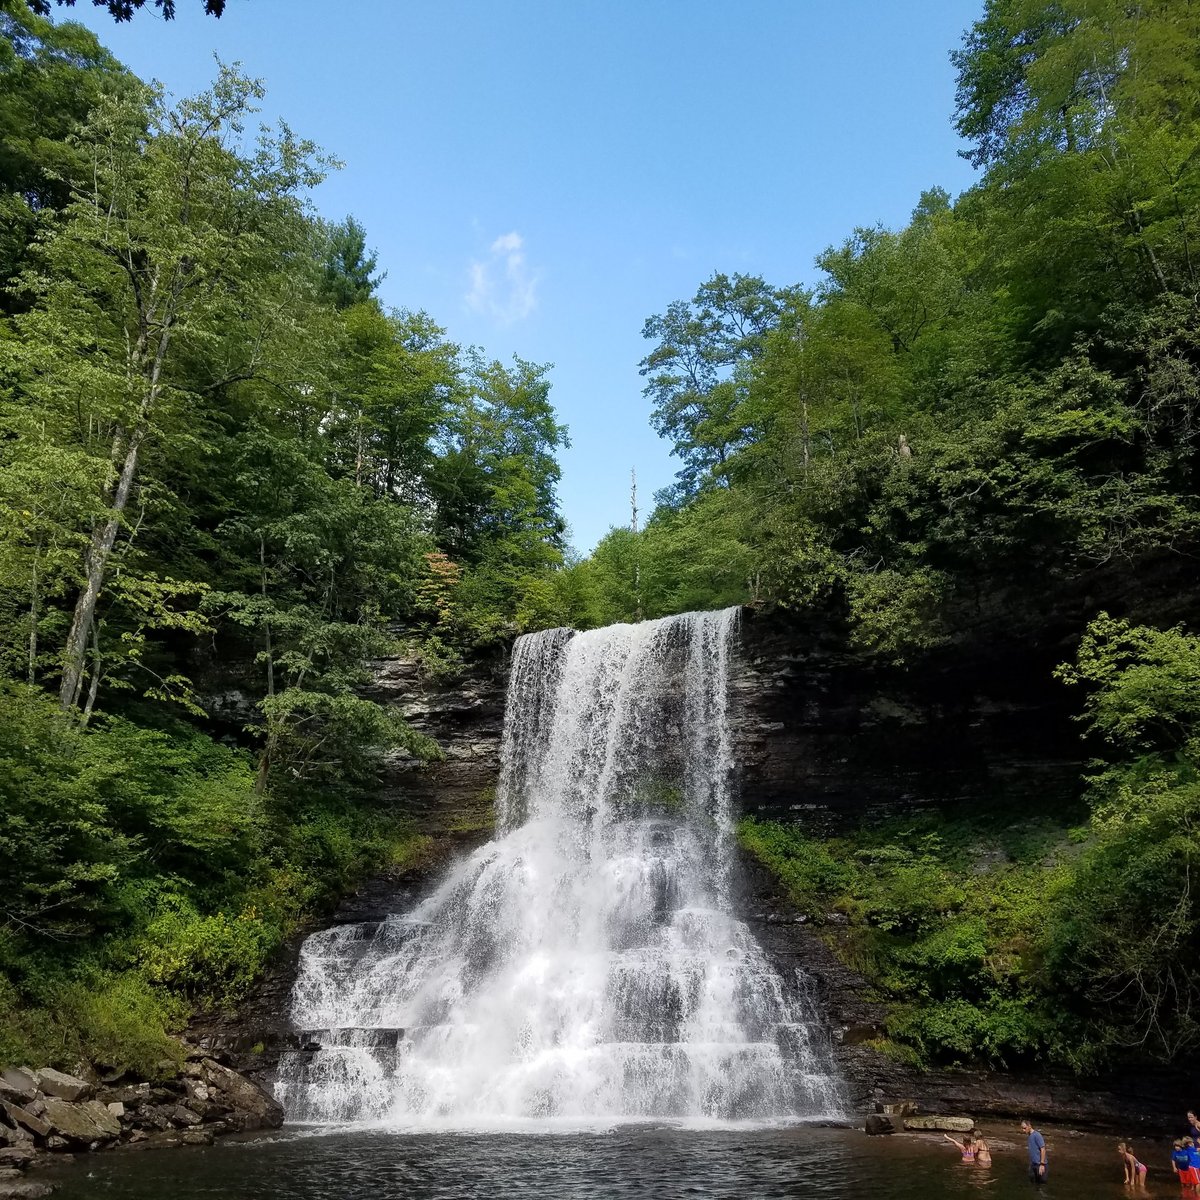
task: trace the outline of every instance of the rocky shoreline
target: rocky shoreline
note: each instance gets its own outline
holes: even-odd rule
[[[215,1058],[208,1050],[184,1043],[185,1058],[177,1074],[153,1081],[116,1068],[106,1072],[82,1062],[73,1074],[52,1069],[9,1068],[0,1073],[0,1200],[49,1196],[53,1185],[26,1177],[25,1171],[82,1154],[119,1147],[138,1148],[209,1145],[220,1135],[278,1128],[283,1122],[283,1108],[257,1084]]]

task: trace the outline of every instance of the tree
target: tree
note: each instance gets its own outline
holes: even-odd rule
[[[735,368],[754,359],[761,352],[764,335],[799,294],[799,289],[772,289],[760,277],[717,274],[701,285],[692,301],[674,301],[664,313],[647,319],[642,336],[658,344],[639,364],[641,376],[649,378],[643,393],[653,402],[651,422],[656,431],[673,442],[673,451],[685,464],[679,475],[686,494],[695,490],[708,473],[720,468],[745,436],[739,410],[743,396],[735,376]]]
[[[117,23],[132,20],[134,13],[144,7],[148,0],[92,0],[94,6],[106,8]],[[153,0],[154,7],[158,9],[164,20],[173,20],[175,15],[175,0]],[[225,10],[226,0],[203,0],[204,10],[206,14],[219,18]],[[32,10],[42,16],[48,16],[51,11],[51,0],[29,0]],[[74,7],[76,0],[53,0],[60,6]]]
[[[342,222],[328,227],[328,243],[324,256],[320,281],[320,293],[339,310],[370,301],[376,288],[387,274],[373,275],[377,265],[377,254],[366,251],[366,231],[351,215]]]
[[[132,80],[89,30],[75,23],[55,24],[34,14],[25,4],[16,2],[0,7],[0,288],[0,312],[10,312],[26,306],[30,298],[7,287],[29,260],[29,251],[39,228],[70,202],[72,187],[80,183],[86,172],[86,156],[73,139],[102,94],[129,86]]]
[[[81,586],[63,651],[60,705],[69,711],[80,703],[89,646],[94,642],[96,610],[122,533],[133,536],[128,516],[138,490],[140,461],[148,444],[184,433],[189,382],[176,371],[177,360],[227,322],[246,322],[266,299],[260,285],[276,255],[300,236],[298,190],[320,178],[312,147],[285,133],[275,142],[264,140],[253,158],[238,153],[241,124],[263,89],[234,69],[223,68],[213,90],[168,110],[159,93],[144,87],[99,103],[80,138],[91,160],[90,187],[78,193],[40,247],[38,269],[27,273],[22,283],[39,300],[17,323],[22,340],[11,349],[21,392],[44,414],[43,427],[67,443],[72,425],[90,455],[103,463],[102,514],[93,525],[81,568]]]

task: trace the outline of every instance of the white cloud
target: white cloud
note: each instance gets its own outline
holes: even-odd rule
[[[498,237],[493,241],[485,258],[471,261],[468,269],[469,287],[464,300],[469,308],[502,325],[512,324],[529,316],[537,308],[540,274],[529,267],[524,250],[524,240],[518,232],[512,231]]]

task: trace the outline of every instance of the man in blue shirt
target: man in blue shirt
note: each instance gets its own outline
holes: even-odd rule
[[[1032,1182],[1036,1185],[1042,1185],[1045,1181],[1047,1172],[1046,1153],[1046,1145],[1042,1134],[1032,1126],[1028,1120],[1022,1120],[1021,1125],[1021,1132],[1027,1136],[1027,1143],[1029,1162],[1029,1175]]]

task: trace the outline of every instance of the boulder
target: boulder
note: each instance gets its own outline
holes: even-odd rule
[[[84,1079],[49,1068],[45,1068],[37,1072],[37,1088],[48,1097],[54,1097],[69,1102],[73,1102],[90,1099],[93,1091],[92,1085]]]
[[[885,1114],[868,1114],[865,1123],[865,1132],[872,1136],[893,1134],[896,1127],[891,1117]]]
[[[119,1121],[125,1117],[125,1107],[122,1101],[116,1101],[106,1103],[107,1110]]]
[[[56,1133],[72,1141],[86,1143],[109,1140],[118,1136],[120,1132],[120,1124],[103,1103],[93,1100],[78,1104],[55,1098],[49,1098],[46,1102],[45,1119]]]
[[[212,1133],[208,1131],[200,1129],[190,1129],[183,1131],[180,1135],[180,1140],[183,1145],[212,1145],[214,1141],[214,1137]]]
[[[34,1099],[37,1093],[37,1083],[35,1073],[28,1068],[18,1067],[5,1070],[0,1074],[0,1095],[26,1101]]]
[[[182,1105],[178,1105],[172,1112],[171,1117],[173,1124],[180,1125],[191,1126],[200,1124],[203,1118],[197,1113]]]
[[[26,1147],[8,1147],[0,1150],[0,1167],[22,1169],[28,1165],[33,1159],[35,1152],[32,1146]]]
[[[974,1120],[969,1116],[928,1115],[922,1116],[913,1115],[903,1118],[904,1130],[921,1131],[950,1132],[958,1132],[962,1133],[971,1132],[975,1126]]]
[[[6,1115],[11,1124],[22,1127],[34,1135],[41,1137],[47,1136],[51,1131],[49,1124],[40,1116],[35,1114],[27,1109],[6,1100],[0,1100],[0,1107]]]
[[[217,1089],[221,1094],[212,1098],[252,1118],[258,1123],[257,1127],[278,1128],[283,1124],[283,1109],[281,1105],[250,1080],[232,1070],[217,1063],[210,1057],[203,1060],[204,1080],[211,1089]],[[254,1127],[243,1123],[244,1128]]]
[[[97,1093],[96,1098],[106,1104],[119,1103],[126,1106],[137,1105],[150,1098],[151,1090],[150,1084],[145,1082],[113,1088],[102,1088]]]
[[[900,1100],[890,1103],[884,1103],[879,1107],[879,1111],[886,1115],[899,1116],[903,1118],[915,1116],[919,1111],[919,1106],[914,1100]]]
[[[0,1200],[40,1200],[53,1194],[54,1185],[27,1179],[19,1179],[10,1181],[0,1182]]]

